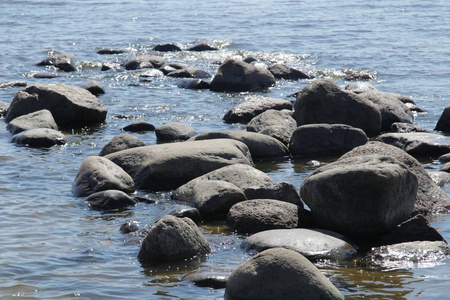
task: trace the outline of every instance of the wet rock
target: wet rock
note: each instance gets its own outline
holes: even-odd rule
[[[107,48],[103,48],[99,50],[98,49],[97,54],[104,55],[108,55],[121,54],[126,52],[125,50],[115,49]]]
[[[177,83],[177,87],[185,89],[192,89],[196,90],[201,89],[209,89],[210,87],[210,83],[206,81],[199,79],[184,79],[186,80],[182,80]]]
[[[301,198],[310,208],[316,222],[322,228],[329,229],[350,236],[361,236],[381,234],[393,229],[397,225],[409,218],[413,210],[418,188],[418,182],[417,178],[406,165],[388,156],[365,155],[346,158],[318,168],[303,181],[300,192]]]
[[[58,127],[50,111],[45,109],[38,111],[34,112],[24,115],[18,117],[14,119],[7,125],[7,129],[13,134],[17,134],[18,133],[29,129],[42,128],[47,128],[51,129],[58,130]]]
[[[398,225],[391,231],[381,236],[378,240],[378,245],[386,245],[402,243],[406,242],[423,241],[441,241],[445,242],[445,239],[441,236],[437,230],[432,227],[424,216],[420,215],[417,215]]]
[[[441,163],[445,163],[450,162],[450,153],[446,153],[448,154],[441,155],[438,159]]]
[[[268,69],[276,79],[294,80],[307,79],[311,79],[311,77],[305,73],[299,70],[286,66],[287,65],[276,63],[278,64],[273,64],[268,67]]]
[[[384,92],[375,90],[371,90],[358,94],[361,96],[370,101],[380,110],[382,119],[381,130],[384,131],[388,131],[392,124],[396,122],[407,123],[412,123],[412,119],[411,114],[408,108],[397,98],[389,93]]]
[[[246,128],[250,132],[255,132],[263,134],[268,135],[280,141],[285,145],[288,145],[291,137],[297,126],[295,119],[292,118],[292,111],[288,110],[277,110],[269,109],[251,119]]]
[[[49,110],[52,114],[58,126],[63,128],[78,127],[100,123],[104,121],[108,110],[99,102],[97,98],[87,91],[78,87],[62,84],[37,84],[29,86],[18,92],[15,96],[5,117],[6,123],[19,116],[40,110],[45,109]]]
[[[259,61],[255,58],[251,56],[247,57],[246,57],[242,60],[245,62],[250,64],[251,63]]]
[[[182,49],[178,46],[175,44],[158,44],[160,45],[156,45],[153,49],[153,51],[166,52],[170,52],[181,51]]]
[[[203,70],[190,66],[177,70],[171,72],[166,75],[170,77],[183,78],[194,78],[201,79],[210,78],[211,76],[209,73]]]
[[[99,154],[99,156],[105,156],[105,155],[124,150],[137,147],[146,146],[145,142],[134,136],[129,134],[119,134],[111,139],[102,149]]]
[[[445,132],[445,133],[450,132],[450,105],[449,105],[447,106],[446,106],[441,115],[438,121],[434,130]]]
[[[361,260],[361,264],[371,267],[396,268],[400,268],[404,269],[415,268],[423,266],[428,266],[439,263],[443,260],[447,259],[450,255],[450,251],[448,246],[445,242],[437,241],[418,241],[414,242],[410,242],[384,246],[373,248],[371,252]]]
[[[40,73],[36,73],[32,75],[33,78],[44,79],[51,79],[61,77],[61,75],[57,73],[41,72]]]
[[[194,128],[186,124],[180,123],[170,123],[156,128],[155,132],[157,139],[157,143],[163,143],[180,141],[184,141],[189,139],[197,134]]]
[[[36,66],[53,66],[55,62],[55,57],[51,56],[53,57],[48,57],[38,63],[36,63]]]
[[[155,131],[156,127],[152,124],[145,121],[137,121],[122,128],[122,130],[132,132],[140,132]]]
[[[223,118],[226,123],[246,123],[258,115],[268,110],[282,110],[286,109],[288,110],[292,110],[292,102],[281,99],[265,97],[253,97],[234,107],[227,112]]]
[[[133,148],[113,153],[106,156],[109,159],[123,168],[126,172],[132,176],[138,189],[143,189],[157,191],[170,190],[175,189],[191,180],[207,173],[225,166],[242,163],[251,166],[252,162],[249,151],[246,145],[238,141],[227,139],[219,139],[217,140],[191,141],[165,144]]]
[[[344,299],[344,297],[322,273],[307,259],[299,253],[292,250],[280,248],[275,248],[261,252],[236,268],[232,273],[228,279],[224,298],[225,300],[258,299],[282,299],[286,300],[295,299],[299,299],[299,295],[305,299]]]
[[[226,131],[222,132],[212,132],[201,134],[190,139],[195,140],[224,139],[231,139],[240,141],[247,145],[250,151],[251,155],[253,159],[270,159],[283,158],[289,155],[289,151],[286,146],[276,139],[269,136],[257,133],[249,132]]]
[[[216,271],[194,271],[189,273],[188,273],[182,277],[182,280],[193,283],[194,285],[202,287],[209,287],[215,289],[225,289],[228,277],[228,274],[224,274]]]
[[[371,80],[374,80],[374,77],[370,74],[366,72],[353,72],[345,77],[344,79],[350,81]]]
[[[4,117],[6,114],[9,108],[10,104],[9,102],[0,101],[0,117]]]
[[[139,76],[140,81],[151,81],[152,78],[160,78],[164,76],[164,73],[161,71],[157,69],[147,68],[144,72],[140,73]]]
[[[135,186],[132,178],[121,168],[109,160],[99,156],[90,156],[84,160],[80,167],[72,186],[72,193],[77,197],[87,196],[93,193],[106,190],[119,190],[127,193],[131,193],[135,191]]]
[[[353,245],[347,241],[346,237],[337,233],[331,231],[318,229],[308,229],[298,228],[296,229],[281,229],[269,230],[257,233],[245,239],[242,245],[247,251],[254,250],[260,252],[267,249],[280,247],[298,252],[310,260],[318,260],[322,259],[333,260],[338,260],[347,259],[355,255],[357,251]]]
[[[202,221],[202,217],[198,209],[192,207],[180,205],[176,205],[176,206],[172,208],[168,211],[166,211],[166,214],[180,218],[187,218],[191,219],[194,223],[198,224]]]
[[[417,125],[406,123],[401,123],[398,122],[391,124],[389,131],[392,132],[402,133],[419,132],[428,132],[428,131],[421,127]]]
[[[368,82],[356,81],[358,82],[352,82],[347,84],[345,88],[345,90],[351,91],[355,93],[359,94],[363,92],[373,90],[377,90],[375,86]]]
[[[215,47],[207,44],[208,43],[199,43],[187,49],[189,51],[214,51],[219,49]]]
[[[16,144],[34,148],[38,148],[45,147],[43,148],[51,147],[57,145],[63,145],[67,144],[67,140],[65,135],[58,131],[53,129],[41,128],[34,128],[36,129],[31,129],[23,131],[13,136],[11,141]]]
[[[396,159],[404,164],[415,174],[418,179],[418,189],[413,214],[421,214],[425,215],[445,211],[448,206],[450,209],[450,200],[446,193],[435,184],[423,167],[422,164],[413,157],[402,150],[384,143],[376,142],[370,142],[362,146],[355,148],[341,157],[341,159],[355,156],[368,155],[385,155]]]
[[[450,182],[450,173],[445,172],[441,171],[437,171],[439,172],[435,172],[429,173],[429,174],[432,179],[436,184],[437,185],[442,188],[449,184]]]
[[[158,69],[163,72],[166,75],[174,71],[183,69],[190,66],[186,65],[188,64],[180,63],[167,63],[165,64]]]
[[[242,234],[251,234],[265,230],[278,229],[285,229],[296,228],[301,225],[301,215],[304,208],[291,203],[270,199],[256,199],[240,202],[232,206],[227,215],[227,223],[230,228],[235,231]]]
[[[91,194],[85,201],[94,209],[101,210],[118,209],[122,209],[127,207],[136,205],[138,202],[132,198],[122,191],[116,190],[106,190]]]
[[[242,190],[248,199],[255,199],[267,198],[280,200],[300,205],[301,203],[300,198],[295,188],[292,184],[283,182],[281,183],[274,183],[267,174],[251,166],[242,164],[233,164],[235,165],[228,166],[215,170],[197,178],[181,186],[172,193],[172,199],[182,201],[188,202],[193,198],[192,190],[197,181],[210,180],[219,180],[228,182],[233,184]]]
[[[387,133],[379,136],[377,140],[382,142],[399,148],[403,150],[409,154],[415,157],[427,156],[436,157],[450,152],[450,137],[445,136],[431,133],[417,132],[410,133]]]
[[[218,92],[241,92],[265,89],[275,85],[275,77],[266,69],[260,68],[244,62],[233,59],[227,59],[219,68],[211,83],[211,90]]]
[[[188,218],[177,218],[173,216],[166,216],[152,226],[148,234],[142,243],[138,256],[139,261],[143,264],[156,264],[164,262],[172,262],[193,259],[194,257],[203,256],[209,254],[211,250],[205,238],[193,221]]]
[[[450,173],[450,163],[445,163],[442,167],[440,171]]]
[[[151,55],[141,55],[132,58],[123,63],[122,66],[127,70],[134,70],[143,68],[144,65],[146,68],[151,67],[158,69],[162,66],[163,66],[165,62],[163,58],[159,56]]]
[[[135,232],[139,230],[139,226],[136,223],[132,222],[127,222],[123,224],[122,224],[120,228],[120,232],[124,234],[129,234],[127,233]]]
[[[92,94],[96,96],[98,96],[106,93],[101,83],[95,80],[91,80],[91,81],[86,82],[82,87],[87,90]]]
[[[23,87],[27,86],[27,82],[23,81],[8,81],[10,82],[6,82],[0,83],[0,89],[8,88],[13,87]]]
[[[54,66],[58,69],[66,72],[70,72],[77,71],[76,64],[76,57],[72,54],[60,54],[55,57],[54,64]]]
[[[191,204],[198,209],[203,219],[213,219],[224,218],[233,205],[239,202],[247,200],[247,199],[243,191],[233,184],[224,181],[212,180],[203,180],[201,181],[197,181],[193,184]]]
[[[368,142],[368,139],[363,130],[346,125],[338,124],[312,124],[299,126],[294,132],[290,140],[289,149],[292,156],[305,157],[320,157],[338,155],[345,153],[358,146],[360,146]]]
[[[380,132],[382,119],[380,110],[371,102],[365,98],[351,92],[343,90],[333,81],[320,79],[314,81],[306,87],[298,94],[294,111],[294,116],[299,126],[303,125],[320,123],[335,124],[344,124],[361,129],[369,136],[375,135]]]
[[[113,69],[113,66],[110,64],[102,64],[101,69],[100,67],[100,71],[107,71]]]

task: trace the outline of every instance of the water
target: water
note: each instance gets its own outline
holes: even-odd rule
[[[30,84],[41,82],[58,82],[80,85],[90,79],[96,79],[104,85],[107,93],[99,99],[109,110],[105,126],[65,132],[69,140],[68,146],[44,150],[18,147],[8,142],[12,136],[6,131],[4,122],[0,122],[0,192],[1,196],[0,243],[0,298],[49,299],[221,299],[224,291],[196,287],[182,280],[182,275],[195,268],[229,272],[249,257],[238,248],[242,237],[231,234],[219,224],[202,228],[213,250],[211,256],[199,265],[179,265],[164,269],[143,269],[136,259],[139,249],[138,240],[126,237],[119,232],[120,225],[128,221],[138,222],[142,228],[174,205],[166,193],[140,194],[159,201],[155,204],[141,204],[126,211],[103,213],[90,210],[82,200],[71,195],[71,185],[81,163],[88,156],[98,154],[103,145],[134,120],[117,119],[118,114],[130,115],[158,126],[175,121],[192,125],[199,133],[218,130],[244,130],[243,125],[228,125],[221,122],[223,114],[251,94],[227,94],[177,89],[177,80],[168,78],[156,79],[152,82],[140,82],[136,72],[99,72],[102,62],[114,62],[149,50],[156,44],[176,42],[186,47],[202,40],[217,45],[221,50],[217,53],[178,53],[165,55],[166,61],[182,61],[214,73],[218,62],[229,56],[243,57],[250,56],[272,62],[283,62],[291,66],[335,79],[342,86],[346,85],[342,78],[346,70],[363,70],[375,75],[375,85],[380,89],[412,96],[419,106],[427,109],[429,113],[417,116],[415,122],[429,130],[433,129],[450,96],[448,86],[450,58],[449,16],[450,6],[447,1],[305,1],[274,0],[270,1],[193,1],[49,0],[2,0],[0,5],[0,82],[25,80]],[[448,260],[423,268],[368,270],[352,265],[320,266],[333,283],[349,298],[446,298],[448,293]],[[56,79],[34,79],[31,75],[46,69],[33,65],[53,53],[72,53],[77,56],[81,71]],[[266,172],[276,181],[292,181],[297,187],[312,170],[304,161],[285,161],[258,163],[257,167]],[[308,82],[280,82],[265,95],[288,99],[288,95],[303,88]],[[450,218],[439,215],[432,223],[446,239],[450,240]],[[126,49],[127,53],[116,56],[100,56],[95,52],[102,47]],[[0,101],[11,101],[18,88],[0,89]],[[156,144],[154,133],[139,135],[147,144]],[[439,169],[438,162],[427,162],[425,167],[431,171]]]

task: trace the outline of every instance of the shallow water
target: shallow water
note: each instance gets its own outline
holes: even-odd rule
[[[343,75],[349,70],[363,70],[375,75],[375,85],[380,89],[412,96],[418,105],[429,112],[417,116],[415,122],[432,131],[450,96],[448,81],[450,71],[449,4],[445,1],[379,1],[372,3],[353,1],[244,1],[176,1],[64,0],[0,0],[0,82],[25,80],[30,84],[41,82],[58,82],[80,85],[92,78],[100,81],[107,91],[99,100],[110,110],[104,126],[67,131],[68,146],[49,149],[32,149],[14,146],[4,123],[0,121],[0,194],[2,199],[0,225],[0,299],[8,299],[17,296],[26,299],[221,299],[224,291],[197,287],[181,280],[188,270],[201,269],[228,272],[250,257],[238,248],[242,237],[231,234],[219,225],[202,227],[213,250],[205,261],[195,264],[149,269],[143,268],[136,259],[139,247],[135,240],[119,233],[120,225],[131,220],[143,227],[175,205],[166,193],[150,194],[141,191],[139,195],[158,200],[156,204],[140,204],[126,211],[103,213],[91,210],[81,199],[71,196],[71,185],[80,165],[86,157],[98,154],[103,145],[134,120],[116,118],[122,113],[158,126],[175,121],[189,124],[200,133],[219,130],[243,130],[244,126],[223,124],[222,116],[229,109],[254,93],[232,94],[177,89],[177,79],[163,78],[141,83],[137,72],[99,72],[102,62],[114,62],[149,50],[156,44],[179,42],[184,48],[201,40],[217,45],[221,51],[210,53],[177,53],[164,55],[167,61],[183,61],[214,74],[219,62],[229,56],[251,56],[270,62],[282,62],[315,75],[331,77],[344,87]],[[399,269],[367,270],[352,264],[319,266],[347,298],[444,298],[448,295],[449,260],[436,265]],[[290,181],[299,187],[302,181],[313,169],[300,159],[272,162],[257,162],[256,166],[267,173],[276,181]],[[30,76],[47,69],[33,65],[53,53],[74,53],[78,58],[80,71],[52,79],[35,79]],[[270,91],[256,94],[287,99],[289,95],[305,87],[309,81],[292,82],[280,81]],[[450,239],[450,217],[438,216],[432,223],[446,239]],[[95,51],[104,47],[128,50],[124,55],[99,56]],[[10,102],[19,88],[0,89],[0,100]],[[149,144],[156,144],[155,134],[150,133],[137,136]],[[440,163],[429,160],[423,162],[429,171],[440,169]]]

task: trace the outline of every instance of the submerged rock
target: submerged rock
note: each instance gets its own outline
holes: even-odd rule
[[[161,56],[151,55],[141,55],[132,58],[124,62],[122,65],[126,70],[133,70],[145,68],[154,68],[158,69],[162,66],[163,66],[165,62],[163,58]]]
[[[125,208],[127,207],[136,205],[138,202],[134,199],[129,196],[125,193],[121,191],[115,190],[106,190],[91,194],[85,201],[94,209],[100,210],[119,209]]]
[[[210,83],[201,79],[184,79],[186,80],[182,80],[177,83],[177,87],[185,89],[195,89],[193,90],[209,89],[210,87]]]
[[[99,156],[105,156],[105,155],[124,150],[132,148],[146,146],[146,143],[134,136],[129,134],[119,134],[110,140],[102,149],[99,154]]]
[[[301,71],[287,66],[283,64],[273,64],[268,67],[268,69],[273,75],[276,79],[295,80],[306,79],[310,79],[313,77],[311,77],[307,74]]]
[[[189,139],[197,134],[194,128],[186,124],[180,123],[174,122],[176,123],[170,123],[159,127],[155,129],[155,133],[157,138],[158,143],[164,143],[180,141],[184,141]]]
[[[183,50],[178,46],[179,45],[173,44],[167,43],[169,44],[159,44],[155,46],[154,46],[153,50],[155,51],[164,52],[174,52]]]
[[[156,127],[152,124],[148,122],[144,121],[137,121],[122,128],[122,130],[132,132],[140,132],[155,131]]]
[[[127,52],[125,50],[115,49],[107,48],[103,48],[99,50],[98,49],[97,54],[103,55],[107,55],[120,54]]]
[[[399,148],[403,150],[409,154],[416,157],[425,156],[439,156],[450,152],[450,137],[437,134],[422,132],[412,132],[410,133],[387,133],[380,136],[376,139],[382,142]]]
[[[228,273],[225,274],[221,272],[215,271],[203,271],[199,270],[201,271],[196,271],[190,272],[186,274],[181,279],[185,281],[191,282],[197,286],[204,287],[209,287],[215,289],[225,289],[228,278]]]
[[[178,70],[174,70],[174,71],[168,73],[167,76],[171,77],[182,78],[191,78],[204,79],[209,78],[212,76],[207,72],[206,71],[190,66],[185,66],[187,67]]]
[[[208,43],[199,43],[187,49],[189,51],[213,51],[218,50],[218,48],[207,44]]]

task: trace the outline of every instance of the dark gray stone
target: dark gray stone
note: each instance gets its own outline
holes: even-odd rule
[[[169,142],[184,141],[189,139],[197,134],[194,128],[186,124],[180,123],[171,123],[159,127],[155,129],[155,133],[157,138],[157,142],[160,143]]]
[[[313,77],[311,77],[307,74],[299,70],[286,66],[287,65],[276,63],[278,64],[273,64],[268,67],[268,69],[273,75],[276,79],[295,80],[306,79],[310,79]]]
[[[156,127],[152,124],[148,122],[144,121],[137,121],[122,128],[122,130],[132,132],[140,132],[155,131]]]
[[[419,132],[428,132],[427,130],[423,128],[418,125],[411,124],[407,123],[401,123],[397,122],[392,124],[391,125],[389,131],[392,132],[402,133]]]
[[[132,148],[146,146],[146,143],[134,136],[129,134],[119,134],[110,140],[102,149],[99,154],[99,156],[105,156],[105,155],[124,150]]]
[[[441,131],[446,133],[449,132],[450,132],[450,105],[446,106],[441,115],[436,125],[435,130]]]
[[[98,96],[106,93],[101,83],[95,80],[91,80],[87,82],[81,86],[95,96]]]
[[[187,49],[189,51],[213,51],[218,50],[218,48],[207,44],[208,43],[199,43]]]
[[[208,79],[212,76],[207,72],[206,71],[190,66],[185,67],[185,68],[173,71],[168,73],[167,76],[171,77],[182,78],[191,78],[204,79]]]
[[[297,126],[296,120],[292,118],[292,110],[275,110],[271,109],[265,111],[251,119],[246,128],[250,132],[255,132],[263,134],[268,135],[280,141],[285,145],[288,145],[291,137]]]
[[[172,52],[181,51],[182,49],[178,46],[176,44],[172,44],[168,43],[170,44],[162,44],[156,45],[153,49],[154,51],[165,52]]]
[[[127,207],[136,205],[138,202],[129,196],[125,193],[121,191],[115,190],[106,190],[91,194],[85,201],[89,204],[91,208],[99,210],[122,209]]]
[[[0,89],[16,87],[23,87],[27,86],[27,82],[23,81],[10,81],[6,82],[0,83]]]
[[[125,50],[115,49],[107,48],[103,48],[99,50],[98,49],[97,54],[104,55],[108,55],[121,54],[126,52]]]
[[[188,273],[182,277],[182,280],[189,282],[191,282],[195,285],[201,287],[207,287],[215,289],[225,289],[228,277],[228,273],[224,274],[216,271],[194,271],[189,273]]]
[[[45,109],[38,111],[34,112],[24,115],[18,117],[14,119],[7,125],[7,129],[13,134],[17,134],[18,133],[29,129],[42,128],[47,128],[51,129],[58,130],[58,127],[50,111]]]
[[[182,80],[177,83],[177,87],[185,89],[192,89],[196,90],[203,89],[209,89],[210,87],[210,83],[201,79],[184,79],[186,80]]]
[[[409,133],[387,133],[379,136],[377,140],[382,142],[399,148],[411,155],[415,157],[421,157],[425,156],[430,157],[437,157],[450,152],[450,137],[433,133],[419,132],[413,132]]]
[[[38,148],[45,147],[43,148],[51,147],[57,145],[63,145],[67,144],[67,140],[64,134],[58,131],[53,129],[41,128],[34,128],[36,129],[31,129],[18,133],[13,136],[11,141],[16,144],[34,148]]]
[[[126,70],[134,70],[139,69],[145,66],[146,68],[151,67],[158,69],[162,66],[163,66],[165,62],[163,58],[161,56],[151,55],[141,55],[132,58],[124,62],[122,65]],[[145,64],[143,65],[140,64]]]
[[[54,62],[54,66],[59,69],[66,72],[70,72],[77,71],[76,62],[76,57],[72,54],[60,54],[55,57]]]

